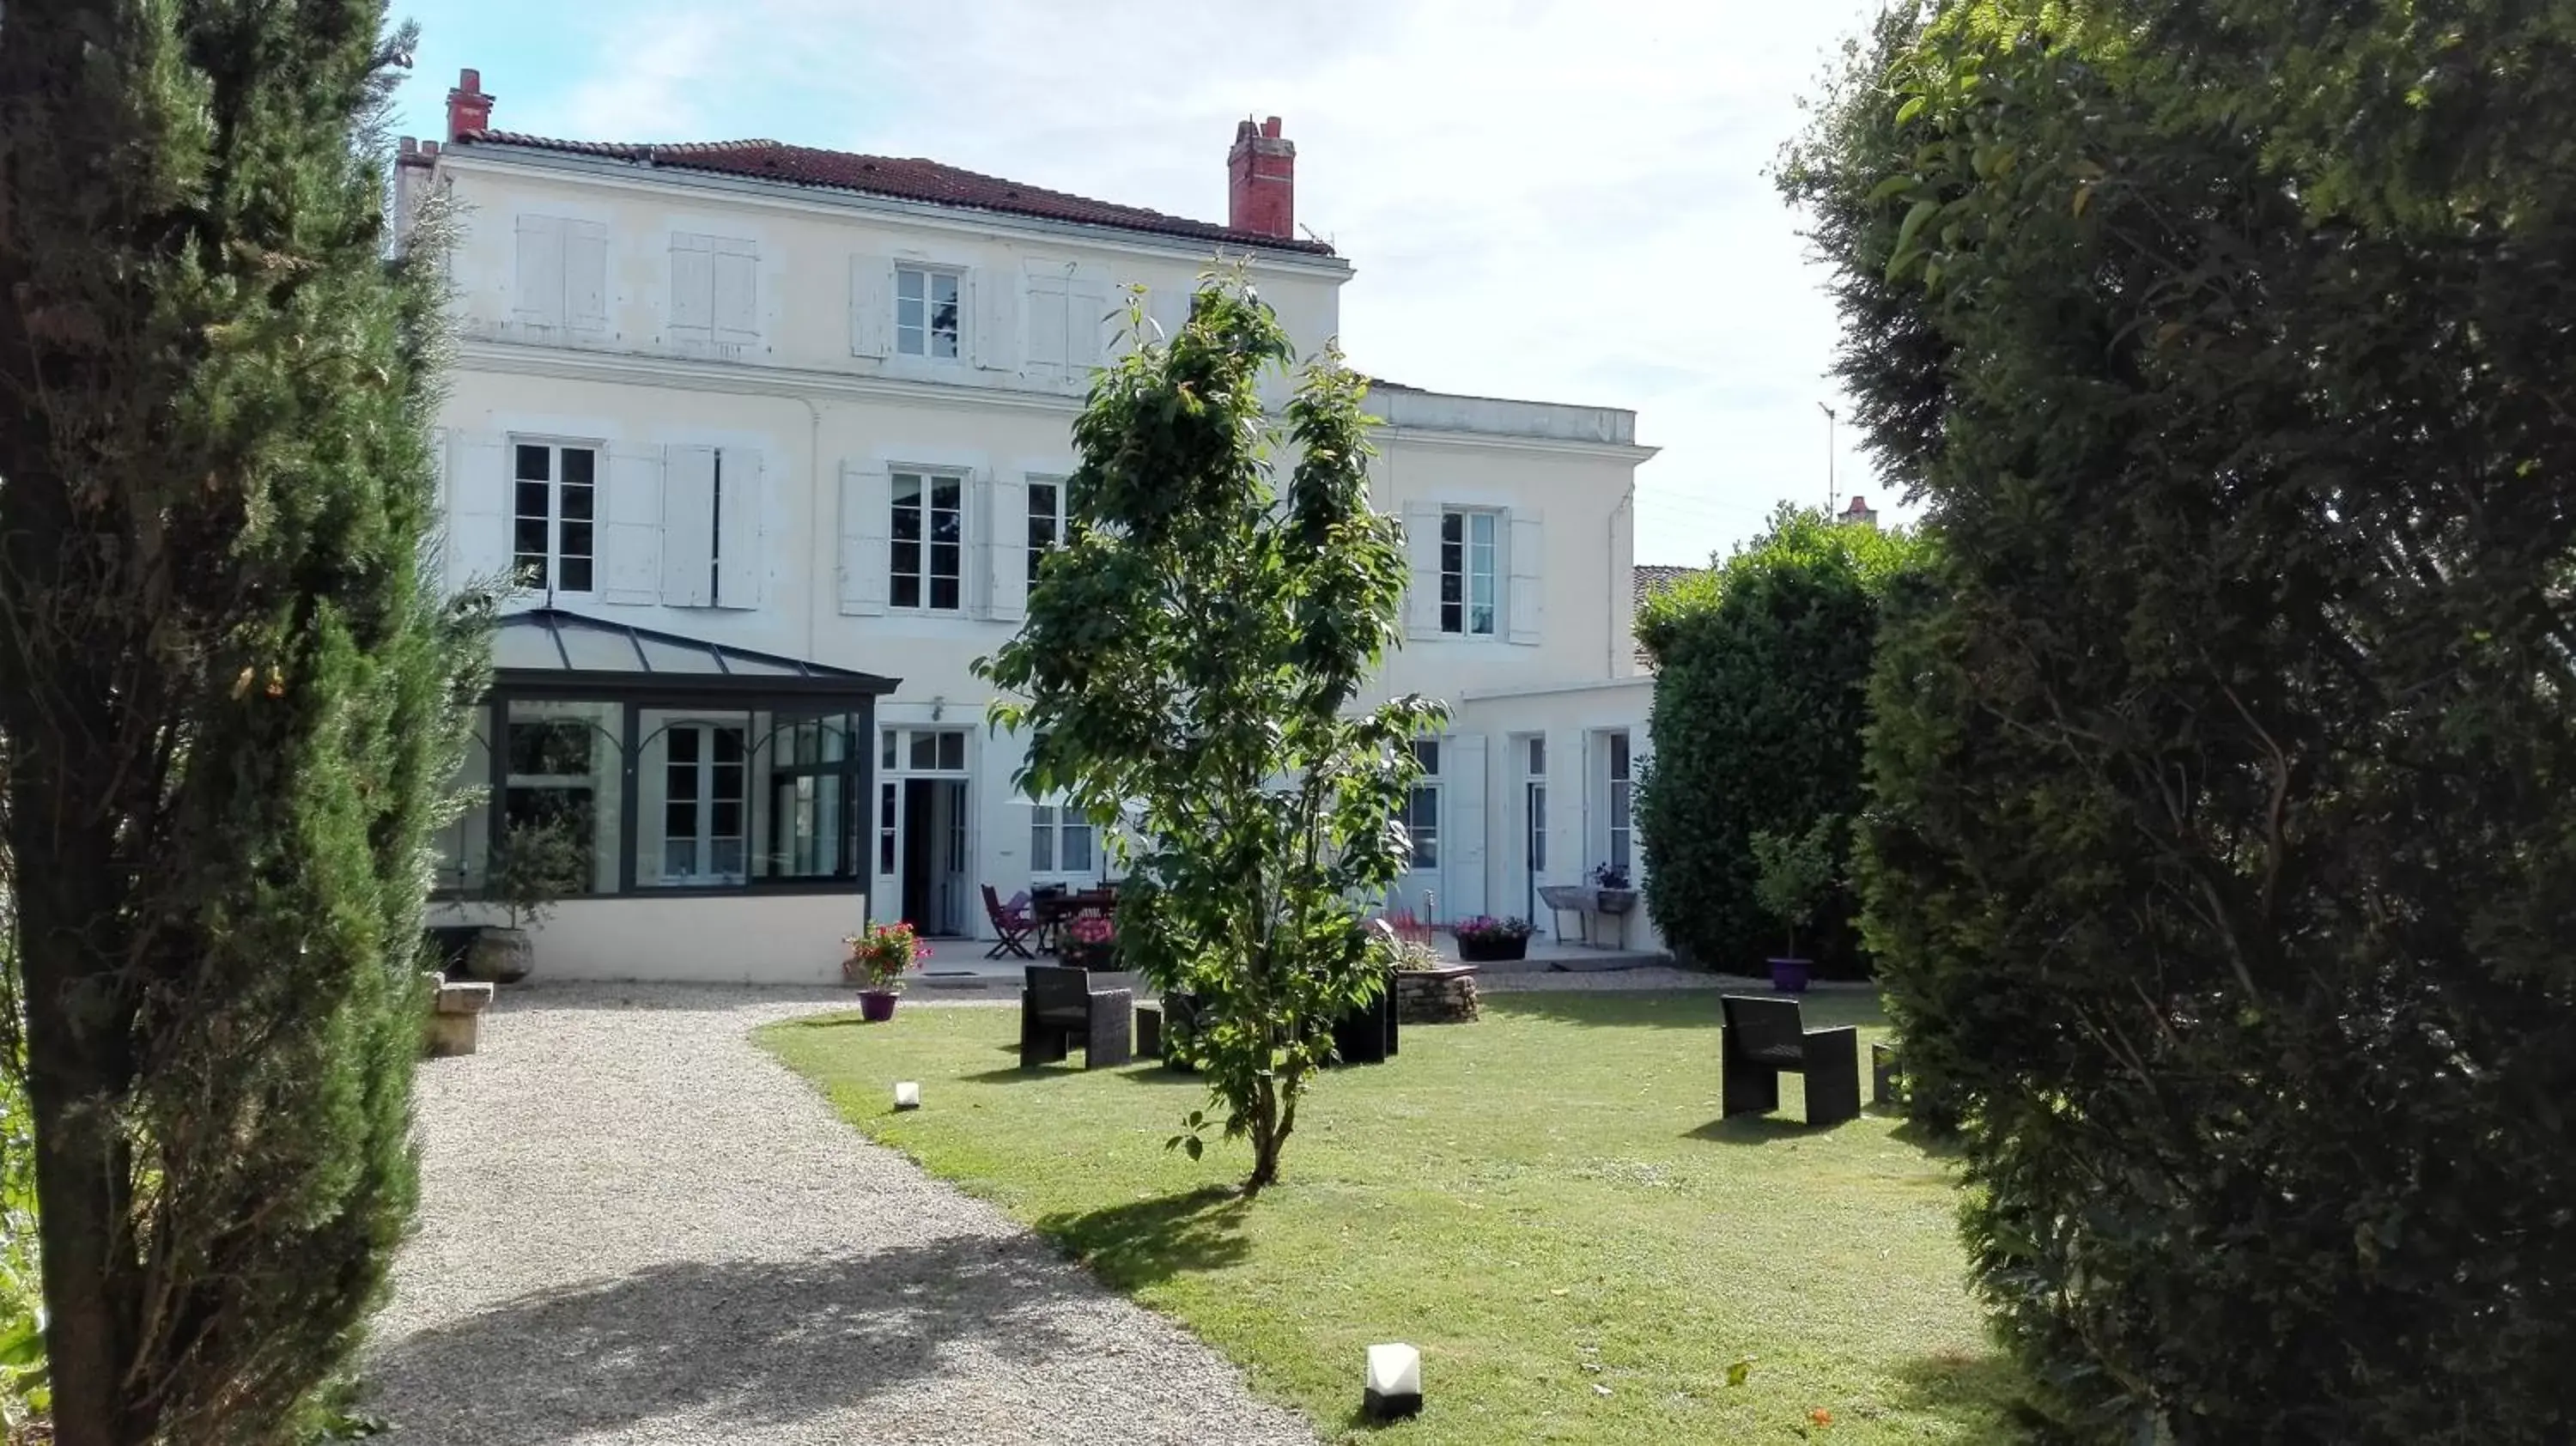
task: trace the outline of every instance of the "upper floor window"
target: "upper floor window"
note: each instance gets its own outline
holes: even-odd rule
[[[962,476],[898,471],[891,474],[890,606],[897,608],[955,611],[962,607],[963,480]]]
[[[670,333],[674,342],[739,346],[754,344],[758,341],[756,243],[748,240],[677,232],[672,236]]]
[[[594,525],[598,453],[590,446],[520,442],[514,445],[513,571],[519,585],[543,592],[588,593],[594,589]]]
[[[956,271],[901,265],[896,270],[895,348],[898,354],[939,359],[955,359],[960,355],[961,275]]]
[[[1501,518],[1495,512],[1450,509],[1442,513],[1440,552],[1440,630],[1444,633],[1471,636],[1493,636],[1497,625],[1497,529]]]
[[[1441,745],[1438,740],[1420,740],[1413,744],[1415,755],[1422,767],[1422,774],[1412,788],[1404,814],[1411,849],[1410,867],[1417,870],[1430,870],[1439,868],[1439,824]]]
[[[1027,577],[1032,586],[1038,581],[1043,556],[1071,539],[1068,526],[1066,484],[1059,480],[1032,479],[1027,482],[1028,515],[1027,538]]]
[[[521,215],[517,219],[513,317],[523,325],[574,331],[603,331],[607,324],[607,232],[602,223],[555,216]]]

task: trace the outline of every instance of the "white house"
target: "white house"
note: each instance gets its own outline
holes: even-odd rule
[[[463,219],[451,270],[460,343],[442,417],[448,578],[521,577],[472,768],[491,800],[450,832],[444,887],[470,898],[506,825],[538,815],[572,819],[590,841],[592,884],[546,927],[542,966],[556,976],[794,980],[834,978],[841,939],[865,917],[910,919],[937,934],[990,935],[979,891],[1095,879],[1108,861],[1088,824],[1012,788],[1026,741],[989,732],[971,665],[1021,621],[1037,556],[1063,536],[1071,428],[1089,372],[1119,341],[1112,314],[1132,286],[1160,325],[1177,324],[1197,275],[1218,255],[1243,262],[1304,353],[1334,337],[1350,264],[1294,226],[1294,149],[1275,119],[1240,126],[1228,159],[1229,224],[1206,224],[913,161],[756,142],[631,144],[543,139],[492,128],[495,99],[469,70],[450,96],[446,142],[404,143],[398,175],[402,217],[434,186],[452,193]],[[1454,716],[1415,808],[1419,858],[1400,903],[1444,920],[1483,911],[1547,917],[1535,889],[1637,859],[1627,811],[1652,687],[1635,662],[1630,612],[1633,470],[1645,458],[1630,411],[1457,396],[1378,384],[1379,504],[1403,518],[1414,557],[1407,640],[1381,687],[1447,698]],[[1641,910],[1629,943],[1655,947]]]

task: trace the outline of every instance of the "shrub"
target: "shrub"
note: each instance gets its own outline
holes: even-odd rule
[[[1942,556],[1922,588],[1901,590],[1877,659],[1865,866],[1868,922],[1915,1078],[1961,1116],[1974,1276],[2061,1435],[2102,1443],[2563,1443],[2576,1437],[2576,1169],[2564,1115],[2576,1081],[2576,447],[2565,375],[2576,249],[2576,61],[2564,6],[1959,2],[1896,15],[1783,174],[1813,211],[1847,323],[1840,367],[1875,450],[1924,496]]]
[[[1882,596],[1892,579],[1919,565],[1923,545],[1910,536],[1835,521],[1820,511],[1783,506],[1764,536],[1740,548],[1715,570],[1650,598],[1641,614],[1638,635],[1659,669],[1651,719],[1655,749],[1639,785],[1636,820],[1654,884],[1647,901],[1657,928],[1679,951],[1710,967],[1736,966],[1768,956],[1778,940],[1757,895],[1752,839],[1759,829],[1802,835],[1824,818],[1854,816],[1863,806],[1866,688]],[[1813,952],[1820,975],[1851,977],[1868,971],[1852,929],[1849,898],[1837,889],[1820,902]]]
[[[1838,887],[1837,863],[1843,819],[1828,816],[1801,835],[1787,835],[1765,830],[1754,833],[1751,842],[1756,868],[1756,901],[1787,930],[1787,957],[1797,958],[1798,935],[1808,926],[1822,902]]]

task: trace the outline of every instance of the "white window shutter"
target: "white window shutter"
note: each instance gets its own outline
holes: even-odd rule
[[[1454,920],[1486,912],[1487,739],[1481,734],[1463,734],[1444,738],[1441,779],[1447,810],[1441,845],[1442,913]]]
[[[717,514],[717,559],[714,605],[731,609],[756,609],[763,604],[768,569],[765,530],[765,479],[761,452],[750,448],[726,448],[722,454]]]
[[[712,256],[712,316],[715,342],[743,346],[756,346],[759,336],[756,271],[758,263],[756,246],[749,241],[718,240]]]
[[[713,601],[715,450],[708,446],[676,445],[667,447],[663,511],[664,565],[661,580],[661,601],[668,606],[705,607]]]
[[[554,328],[564,325],[564,225],[558,217],[522,215],[517,218],[517,254],[514,287],[514,319],[526,324]]]
[[[1018,295],[1007,274],[996,268],[978,268],[970,273],[967,303],[971,309],[974,366],[982,370],[1016,372],[1021,364],[1018,321]]]
[[[1442,509],[1434,503],[1406,502],[1401,510],[1410,575],[1405,607],[1407,636],[1417,639],[1440,638],[1440,533]]]
[[[602,529],[600,535],[599,595],[605,604],[648,605],[658,601],[661,576],[663,452],[659,447],[611,448],[608,455]]]
[[[676,233],[672,239],[670,274],[669,325],[673,340],[708,343],[713,341],[713,257],[706,237]]]
[[[1016,623],[1025,619],[1028,594],[1028,509],[1026,479],[1018,473],[997,474],[991,488],[991,522],[987,530],[986,567],[990,582],[988,617],[994,621]]]
[[[593,332],[604,331],[608,325],[607,274],[607,230],[603,223],[571,219],[565,223],[563,260],[565,323],[572,330]]]
[[[861,254],[852,256],[850,264],[850,345],[853,356],[881,358],[889,354],[891,263],[886,257]]]
[[[1065,373],[1068,380],[1080,385],[1099,364],[1115,324],[1108,292],[1100,281],[1076,277],[1067,290]]]
[[[1147,316],[1160,327],[1160,338],[1155,338],[1149,330],[1147,340],[1172,341],[1187,325],[1195,286],[1175,284],[1152,289],[1147,296]]]
[[[1027,361],[1029,374],[1053,380],[1064,378],[1069,330],[1066,277],[1060,272],[1032,273],[1027,280]]]
[[[995,533],[993,493],[994,475],[989,469],[976,469],[967,476],[964,485],[961,558],[963,602],[970,617],[989,618],[995,573],[992,564],[990,543]]]
[[[888,609],[890,591],[891,488],[888,470],[882,466],[853,462],[844,463],[839,528],[839,604],[843,615],[879,615]]]
[[[507,440],[497,435],[461,432],[450,433],[445,521],[449,583],[454,589],[510,577],[513,564],[511,541],[512,495]]]
[[[1509,516],[1510,527],[1507,547],[1509,572],[1506,588],[1506,602],[1509,624],[1508,642],[1517,645],[1537,645],[1542,641],[1544,616],[1544,531],[1542,513],[1515,509]]]

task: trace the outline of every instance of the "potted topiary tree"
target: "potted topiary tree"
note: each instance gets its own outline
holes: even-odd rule
[[[863,986],[860,995],[862,1019],[873,1023],[891,1020],[906,971],[916,969],[932,954],[909,922],[868,926],[862,934],[845,939],[849,952],[842,965],[845,981]]]
[[[1479,915],[1457,921],[1450,927],[1462,962],[1488,962],[1518,960],[1525,958],[1527,942],[1534,930],[1528,921],[1519,918]]]
[[[1775,991],[1804,993],[1810,980],[1811,962],[1798,955],[1798,934],[1811,920],[1835,881],[1835,847],[1842,819],[1826,815],[1801,836],[1757,830],[1750,840],[1756,868],[1755,895],[1760,905],[1787,928],[1789,939],[1787,955],[1769,960]]]
[[[591,862],[585,845],[564,820],[522,821],[509,825],[491,863],[485,896],[501,906],[508,922],[502,927],[482,927],[468,951],[465,967],[470,976],[498,984],[518,983],[532,971],[534,950],[528,930],[544,922],[565,895],[586,887]]]

